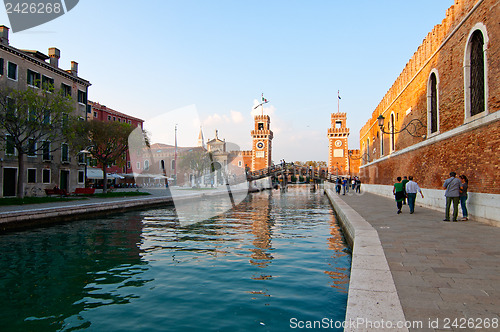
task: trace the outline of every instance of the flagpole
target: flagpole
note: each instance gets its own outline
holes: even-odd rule
[[[339,108],[340,98],[339,89],[338,91],[338,114],[339,112]]]
[[[264,101],[263,92],[262,94],[262,103],[261,106],[262,104],[261,112],[262,117],[263,115],[263,109]]]

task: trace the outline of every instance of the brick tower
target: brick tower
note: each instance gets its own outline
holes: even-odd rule
[[[329,148],[328,169],[330,173],[345,175],[349,173],[348,141],[349,129],[346,125],[346,113],[331,113],[331,128],[328,129]]]
[[[267,115],[258,115],[254,117],[255,125],[255,129],[251,131],[252,141],[252,157],[251,170],[253,171],[265,168],[271,166],[272,145],[273,133],[270,129],[270,117]]]

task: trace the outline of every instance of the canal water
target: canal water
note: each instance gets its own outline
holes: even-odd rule
[[[85,220],[0,236],[0,304],[0,326],[2,331],[70,331],[79,330],[102,331],[289,331],[309,321],[342,321],[345,315],[351,258],[336,220],[328,201],[321,191],[312,191],[308,186],[296,186],[283,193],[277,190],[251,194],[234,209],[204,222],[180,228],[173,208],[131,212],[102,219]]]

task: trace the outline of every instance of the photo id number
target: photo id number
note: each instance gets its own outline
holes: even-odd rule
[[[17,13],[18,14],[50,14],[55,13],[57,14],[62,12],[61,3],[19,3],[15,5],[11,3],[7,2],[5,5],[7,14]]]

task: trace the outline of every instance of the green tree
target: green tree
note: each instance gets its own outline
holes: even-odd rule
[[[78,151],[85,149],[89,151],[90,157],[96,159],[103,172],[103,192],[107,193],[107,169],[110,165],[115,163],[120,166],[124,164],[126,160],[126,152],[128,149],[128,140],[129,136],[135,128],[128,124],[119,122],[107,122],[96,120],[82,122],[78,121],[73,123],[73,137],[71,142],[73,147]]]
[[[24,197],[25,168],[25,156],[30,155],[48,155],[61,148],[61,143],[66,142],[68,138],[70,117],[73,109],[71,98],[55,92],[52,86],[42,89],[36,89],[28,87],[25,91],[5,88],[0,91],[0,141],[5,147],[7,151],[11,151],[17,155],[18,166],[17,195],[20,199]]]

